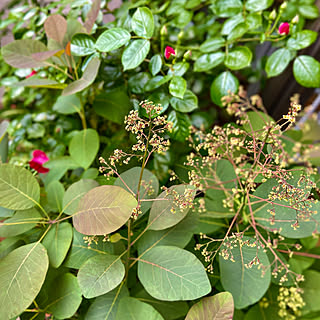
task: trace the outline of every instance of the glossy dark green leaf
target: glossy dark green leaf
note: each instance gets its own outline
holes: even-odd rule
[[[188,25],[191,21],[193,16],[193,12],[191,11],[186,10],[182,9],[182,11],[181,9],[173,20],[172,23],[175,27],[179,28],[183,28]]]
[[[249,30],[254,30],[262,26],[262,14],[261,16],[260,12],[252,12],[246,16],[246,22],[249,28]]]
[[[278,75],[284,71],[288,65],[291,59],[291,54],[289,50],[285,48],[281,48],[274,52],[267,60],[266,67],[265,67],[268,77],[272,77]]]
[[[82,167],[86,169],[89,167],[95,158],[99,149],[99,137],[95,129],[86,129],[78,132],[71,140],[69,146],[69,152],[72,159]]]
[[[216,52],[214,53],[210,53],[201,55],[196,61],[194,67],[194,71],[199,72],[207,71],[217,66],[223,62],[225,58],[225,53],[223,52]]]
[[[91,258],[84,263],[81,267],[78,273],[77,279],[83,294],[86,298],[92,298],[101,295],[110,291],[117,287],[121,282],[124,277],[125,273],[125,269],[123,264],[121,261],[120,256],[108,255],[98,255]]]
[[[168,82],[172,79],[172,75],[168,75],[164,76],[156,76],[149,80],[147,84],[145,86],[145,91],[152,91],[158,88],[164,84]]]
[[[138,266],[138,277],[144,287],[149,294],[156,299],[169,301],[190,300],[196,299],[208,294],[212,289],[203,265],[193,254],[185,250],[171,246],[156,246],[147,252],[139,259]]]
[[[124,70],[134,69],[142,63],[146,57],[150,49],[150,44],[149,40],[143,39],[139,39],[137,40],[133,40],[130,44],[124,51],[121,59]]]
[[[230,72],[229,71],[225,71],[216,77],[213,82],[210,89],[212,101],[219,106],[222,107],[222,103],[221,98],[231,93],[235,93],[238,91],[239,83],[238,79]]]
[[[48,267],[48,258],[46,250],[42,244],[38,242],[25,245],[20,247],[11,252],[4,258],[0,262],[0,272],[1,276],[0,287],[0,305],[5,307],[0,307],[0,318],[5,319],[11,319],[16,317],[21,313],[33,302],[40,290],[45,279]]]
[[[162,64],[162,60],[160,54],[157,54],[152,57],[149,63],[149,69],[152,75],[154,76],[161,70]]]
[[[151,78],[151,77],[150,73],[146,72],[139,72],[130,77],[128,81],[129,89],[134,93],[144,93],[145,90],[144,89],[145,86]],[[149,69],[150,67],[150,62],[149,64]]]
[[[76,95],[75,94],[73,95],[63,96],[59,96],[57,100],[53,106],[53,110],[57,111],[58,113],[65,114],[79,113],[80,112],[82,107],[81,104],[80,98]]]
[[[169,91],[171,95],[178,98],[183,99],[186,91],[187,85],[186,81],[183,77],[179,76],[173,76],[173,77],[170,82],[169,87]]]
[[[309,19],[315,19],[319,17],[319,9],[315,4],[311,3],[312,4],[299,4],[298,9],[298,11],[304,18]]]
[[[161,89],[156,91],[155,91],[149,96],[148,96],[147,100],[151,101],[155,104],[160,104],[162,108],[161,113],[163,113],[167,110],[169,106],[170,96],[165,91],[161,91]]]
[[[190,112],[198,108],[198,99],[196,95],[191,91],[190,90],[186,90],[184,95],[183,98],[172,97],[170,100],[170,103],[175,110],[181,112],[185,113]]]
[[[94,38],[87,34],[77,34],[72,37],[71,44],[71,51],[72,55],[79,56],[84,56],[92,54],[96,52],[95,47],[95,40]]]
[[[187,71],[190,65],[188,62],[179,62],[175,64],[174,63],[173,67],[168,70],[168,75],[170,75],[183,76]]]
[[[85,69],[81,78],[80,79],[70,83],[62,92],[62,95],[70,95],[83,90],[93,83],[98,73],[98,72],[100,65],[100,60],[98,57],[94,57],[94,58],[90,60]]]
[[[119,186],[103,185],[90,190],[81,200],[79,204],[77,213],[73,217],[73,224],[77,231],[87,235],[101,235],[108,234],[117,230],[128,221],[131,216],[133,210],[137,205],[137,201],[133,195]]]
[[[48,254],[50,263],[54,268],[58,268],[62,263],[66,256],[72,241],[73,236],[71,224],[67,222],[58,223],[54,224],[46,235],[42,242],[46,249]]]
[[[248,0],[247,2],[246,0],[245,6],[246,10],[255,12],[264,10],[268,8],[273,4],[273,0]]]
[[[131,104],[130,100],[128,96],[125,91],[119,90],[115,90],[117,91],[105,92],[100,94],[96,96],[94,102],[93,107],[96,113],[100,116],[119,124],[122,124],[126,115],[127,115],[131,108]]]
[[[0,164],[0,191],[1,195],[0,200],[0,206],[9,209],[17,210],[21,210],[28,209],[33,207],[39,202],[40,196],[40,187],[36,179],[31,172],[22,167],[15,166],[11,164]]]
[[[229,51],[225,58],[224,62],[225,66],[232,70],[238,70],[247,67],[251,64],[252,58],[252,53],[250,49],[244,46],[239,46]]]
[[[293,68],[293,73],[296,80],[299,84],[305,87],[309,87],[314,88],[320,87],[320,64],[317,60],[312,57],[304,55],[302,55],[297,57],[294,61]]]
[[[249,28],[248,24],[244,22],[237,24],[231,31],[228,35],[227,38],[229,41],[241,38],[248,30]]]
[[[46,66],[45,62],[39,61],[32,57],[32,54],[39,52],[48,51],[47,47],[41,42],[37,40],[25,39],[16,40],[2,47],[1,53],[5,62],[12,66],[16,68],[36,68]]]
[[[263,276],[261,265],[266,267],[270,264],[267,256],[260,244],[256,244],[254,238],[244,236],[238,240],[232,239],[235,243],[232,248],[228,248],[228,243],[232,240],[230,239],[226,241],[220,250],[221,256],[219,257],[219,261],[221,276],[221,281],[224,289],[232,294],[235,306],[238,310],[244,308],[258,301],[262,298],[269,286],[271,281],[271,273],[270,268],[266,268]]]
[[[171,132],[170,131],[170,136],[174,139],[183,142],[185,142],[186,138],[189,137],[190,133],[190,128],[192,124],[188,115],[179,112],[173,111],[171,111],[168,116],[168,121],[171,121],[173,124],[173,128]]]
[[[238,14],[228,19],[223,23],[221,33],[223,35],[229,35],[230,33],[236,26],[245,21],[242,14]]]
[[[186,320],[206,320],[211,318],[214,319],[220,319],[222,320],[233,319],[234,309],[233,297],[232,297],[231,293],[227,292],[222,292],[213,296],[204,298],[202,299],[191,307],[185,319]]]
[[[295,50],[299,50],[305,48],[309,46],[316,41],[317,37],[317,32],[310,30],[303,30],[294,34],[287,42],[287,47],[290,49]]]
[[[218,0],[214,2],[213,7],[215,14],[219,16],[220,17],[230,17],[235,15],[241,12],[242,10],[243,5],[241,1],[239,0]]]
[[[131,25],[133,32],[137,35],[141,37],[150,38],[152,37],[154,29],[154,21],[152,13],[147,7],[139,7],[134,14],[131,21]]]
[[[24,233],[29,230],[35,227],[42,219],[42,217],[38,210],[34,208],[30,208],[32,209],[22,210],[16,211],[14,215],[10,218],[4,221],[4,226],[0,221],[0,237],[10,237],[18,235]]]
[[[121,319],[133,320],[137,319],[144,320],[165,320],[158,311],[148,303],[143,302],[131,297],[124,297],[120,302],[118,306],[117,317],[116,315],[116,320],[123,320]]]
[[[96,49],[102,52],[109,52],[119,48],[124,45],[130,40],[131,36],[129,32],[125,29],[121,28],[112,28],[108,30],[107,30],[100,35],[97,40],[95,46]]]
[[[212,52],[213,52],[225,45],[225,39],[221,37],[217,36],[217,37],[210,38],[203,42],[200,46],[200,51],[205,53]]]

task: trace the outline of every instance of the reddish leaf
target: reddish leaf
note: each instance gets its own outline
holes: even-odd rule
[[[47,35],[47,37],[52,39],[58,42],[58,43],[62,43],[65,35],[67,31],[67,22],[63,16],[59,15],[53,15],[49,17],[48,17],[44,24],[45,31]]]

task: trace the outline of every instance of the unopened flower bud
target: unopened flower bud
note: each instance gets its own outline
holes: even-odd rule
[[[287,2],[286,1],[284,2],[280,5],[280,9],[281,11],[285,10],[287,6]]]
[[[275,8],[269,15],[269,20],[275,20],[276,18],[276,14],[277,16]]]
[[[295,15],[291,22],[293,23],[291,24],[297,24],[299,21],[299,15]]]
[[[167,35],[168,31],[167,30],[166,24],[165,26],[164,24],[160,31],[160,35],[163,35],[161,36]]]
[[[183,56],[184,59],[189,59],[190,58],[192,53],[191,50],[189,50],[185,52]]]

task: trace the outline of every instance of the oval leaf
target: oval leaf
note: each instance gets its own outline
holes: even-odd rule
[[[92,298],[103,294],[108,292],[112,290],[119,285],[124,277],[125,273],[125,269],[123,264],[121,261],[120,256],[108,255],[98,255],[91,258],[84,263],[81,267],[78,273],[77,279],[80,287],[83,294],[86,298]]]
[[[161,70],[162,64],[162,60],[160,54],[157,54],[152,57],[149,64],[149,69],[152,75],[154,76]]]
[[[124,71],[126,70],[133,69],[140,65],[146,57],[150,49],[150,44],[149,40],[143,39],[139,39],[131,42],[130,44],[124,51],[121,59],[123,67],[124,67]]]
[[[71,158],[82,167],[85,169],[89,167],[95,158],[99,149],[99,137],[95,129],[86,129],[77,133],[70,141],[69,150]]]
[[[266,267],[270,265],[268,258],[263,248],[259,247],[261,244],[255,244],[255,239],[248,237],[244,237],[241,239],[232,239],[231,249],[229,248],[230,244],[229,241],[224,243],[220,251],[221,255],[219,261],[221,276],[221,281],[224,289],[232,293],[236,309],[242,309],[258,301],[266,292],[271,282],[271,272],[269,267],[264,270],[264,275],[262,276],[262,266]],[[256,262],[258,258],[259,263]]]
[[[205,54],[200,56],[196,61],[194,67],[194,71],[199,72],[207,71],[217,66],[223,62],[225,57],[225,53],[221,52],[214,52],[216,53]]]
[[[170,301],[187,300],[191,300],[199,298],[207,294],[211,291],[211,286],[204,268],[201,262],[191,253],[185,250],[171,246],[156,246],[143,255],[139,260],[138,265],[138,276],[142,284],[148,293],[153,297],[160,300]]]
[[[89,191],[81,200],[79,206],[79,210],[73,218],[74,226],[80,233],[91,235],[101,235],[108,234],[120,228],[130,218],[132,210],[137,206],[137,201],[130,193],[120,187],[108,185],[100,186]]]
[[[234,304],[232,295],[228,292],[221,292],[211,297],[203,298],[197,303],[193,305],[186,316],[185,320],[222,320],[233,319],[234,309]]]
[[[239,83],[238,79],[231,73],[231,72],[227,71],[222,73],[214,79],[210,89],[211,93],[211,98],[214,103],[221,107],[223,106],[222,103],[221,98],[231,93],[235,93],[238,91]]]
[[[187,85],[186,81],[183,77],[179,76],[173,76],[172,80],[170,82],[169,87],[169,91],[172,96],[182,99],[184,98],[184,95],[186,91]]]
[[[96,52],[94,48],[95,43],[95,39],[87,34],[77,34],[72,37],[71,44],[71,51],[72,55],[79,56],[84,56],[89,55]]]
[[[146,7],[141,7],[137,9],[132,18],[131,23],[132,30],[136,33],[135,34],[141,37],[150,38],[152,37],[154,30],[154,20],[151,10]]]
[[[58,15],[52,15],[47,18],[44,24],[44,27],[47,37],[52,39],[56,41],[61,44],[62,44],[65,35],[67,31],[67,22],[64,17],[61,17],[63,16],[56,14]]]
[[[40,187],[36,179],[31,172],[21,167],[16,166],[9,164],[2,164],[0,167],[0,206],[9,209],[17,210],[21,210],[28,209],[33,207],[39,202],[40,196]]]
[[[11,319],[18,316],[21,313],[31,304],[39,292],[45,279],[48,267],[48,258],[45,247],[38,242],[37,243],[33,243],[17,248],[0,261],[0,272],[1,276],[0,287],[0,319]]]
[[[293,66],[293,70],[294,76],[297,82],[302,85],[302,86],[307,87],[315,88],[320,87],[320,63],[312,57],[304,55],[301,55],[295,59]]]
[[[190,112],[198,108],[198,99],[196,95],[191,91],[190,90],[186,90],[185,95],[184,93],[183,98],[173,97],[170,99],[170,103],[175,110],[181,112],[185,113]]]
[[[226,56],[224,63],[225,63],[225,66],[232,70],[238,70],[246,67],[250,65],[252,58],[252,53],[250,49],[246,47],[242,46],[243,47],[237,47],[229,52]]]
[[[66,96],[59,96],[56,102],[53,106],[53,110],[54,110],[62,114],[66,114],[79,113],[81,110],[81,103],[80,98],[76,95],[70,95]]]
[[[287,42],[287,47],[290,49],[295,50],[299,50],[307,47],[311,45],[317,38],[317,32],[310,30],[302,30],[302,31],[295,33]]]
[[[170,136],[174,139],[181,142],[185,142],[186,138],[189,137],[190,133],[190,128],[192,124],[187,114],[179,113],[181,112],[172,111],[170,112],[168,117],[168,121],[171,121],[173,124],[173,128],[171,132],[170,131]]]
[[[291,54],[289,50],[285,48],[281,48],[274,52],[267,60],[266,67],[265,67],[268,77],[272,77],[278,75],[283,71],[285,70],[291,59]]]
[[[131,37],[129,32],[127,30],[120,28],[112,28],[102,33],[97,40],[95,47],[98,50],[102,52],[109,52],[119,48],[124,45],[129,41]]]
[[[216,51],[216,50],[225,45],[225,39],[221,37],[213,37],[215,38],[210,38],[203,42],[200,46],[200,51],[205,53],[212,52]]]

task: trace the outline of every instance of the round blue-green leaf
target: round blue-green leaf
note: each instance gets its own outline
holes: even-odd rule
[[[135,34],[141,37],[150,38],[152,37],[154,29],[154,20],[151,10],[146,7],[141,7],[137,9],[132,18],[131,23],[132,30],[136,33]]]
[[[89,167],[95,158],[99,149],[99,138],[98,134],[96,130],[89,128],[91,129],[85,129],[81,131],[74,135],[70,142],[69,147],[69,152],[72,159],[82,167],[86,169]]]
[[[121,59],[123,67],[124,67],[124,71],[126,70],[133,69],[140,65],[146,57],[150,49],[150,44],[149,40],[143,39],[139,39],[137,40],[133,40],[130,44],[124,51]]]
[[[129,32],[125,29],[121,28],[113,28],[108,30],[107,30],[100,35],[96,42],[95,47],[98,50],[102,52],[109,52],[119,48],[124,45],[130,40],[131,36]]]
[[[245,6],[246,10],[254,12],[260,11],[264,10],[268,8],[273,4],[273,0],[247,0],[245,4]]]
[[[246,236],[238,240],[232,239],[237,242],[229,248],[228,240],[225,242],[220,250],[221,255],[219,259],[221,282],[224,289],[232,294],[235,306],[237,309],[241,309],[253,304],[261,299],[269,287],[271,280],[271,273],[270,268],[266,268],[263,276],[261,266],[269,267],[270,263],[269,260],[263,248],[259,247],[261,245],[255,243],[255,239]],[[261,261],[257,264],[254,264],[250,267],[248,266],[256,256]],[[244,242],[248,241],[249,246]],[[227,252],[231,255],[228,257]],[[231,256],[234,261],[231,261]]]
[[[201,297],[207,294],[211,291],[211,286],[204,267],[200,261],[191,253],[185,250],[171,246],[156,246],[147,252],[139,259],[138,266],[138,276],[146,291],[153,297],[160,300],[170,301],[189,300],[193,300]]]
[[[60,96],[57,100],[56,102],[53,106],[53,110],[54,110],[62,114],[66,114],[79,113],[81,110],[81,103],[80,99],[77,95],[73,94],[73,95],[64,96]]]
[[[231,93],[235,93],[238,91],[239,83],[238,79],[230,72],[229,71],[225,71],[216,77],[213,82],[210,89],[211,94],[211,98],[214,103],[221,107],[223,106],[222,103],[221,98]]]
[[[294,76],[297,82],[302,85],[302,86],[307,87],[315,88],[320,87],[320,63],[312,57],[305,55],[301,55],[295,59],[293,66],[293,70]]]
[[[311,45],[317,38],[317,32],[310,30],[303,30],[294,34],[287,42],[287,47],[290,49],[295,50],[299,50],[307,47]]]
[[[288,65],[291,59],[291,55],[290,50],[289,50],[285,48],[281,48],[276,51],[270,56],[269,56],[267,60],[266,67],[265,67],[268,77],[273,77],[278,75],[285,70],[285,69]]]
[[[190,112],[198,108],[198,99],[196,95],[191,91],[190,90],[186,90],[184,96],[183,94],[183,98],[173,97],[170,99],[170,103],[175,110],[181,112],[185,113]]]
[[[227,54],[224,62],[225,66],[232,70],[238,70],[246,67],[250,65],[252,58],[252,53],[250,49],[246,47],[242,46],[241,47],[239,46],[234,49],[230,50],[228,54]]]
[[[40,187],[36,179],[31,172],[22,167],[15,166],[11,164],[1,164],[0,167],[0,206],[9,209],[17,210],[21,210],[28,209],[33,207],[39,202],[40,196]]]
[[[77,279],[80,287],[83,294],[86,298],[92,298],[106,293],[112,290],[118,286],[121,282],[124,277],[125,273],[125,269],[123,264],[119,256],[110,255],[106,254],[107,255],[98,255],[91,258],[84,263],[81,267],[78,273]]]
[[[79,204],[77,213],[73,217],[74,228],[82,234],[91,235],[101,235],[108,234],[117,230],[126,223],[131,216],[132,211],[137,205],[137,201],[132,194],[120,187],[109,185],[103,185],[90,190],[81,200]]]
[[[116,320],[124,320],[122,319],[131,320],[165,320],[161,315],[154,307],[147,303],[141,301],[137,299],[130,297],[126,297],[120,300],[116,317]]]
[[[216,52],[214,53],[209,53],[201,55],[196,61],[194,67],[194,71],[199,72],[207,71],[217,66],[223,62],[225,57],[225,53],[223,52]]]
[[[31,304],[38,294],[44,282],[49,263],[47,253],[45,248],[41,243],[37,242],[26,245],[20,247],[11,252],[4,258],[0,262],[0,272],[1,276],[0,283],[0,319],[10,319],[15,318],[27,308]]]
[[[94,38],[87,34],[77,34],[72,37],[71,44],[71,51],[72,55],[79,56],[84,56],[92,54],[96,52],[95,47],[95,40]]]

